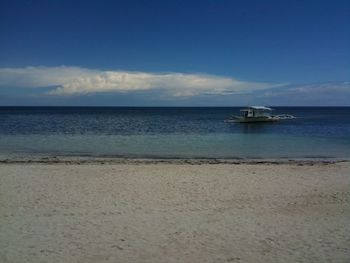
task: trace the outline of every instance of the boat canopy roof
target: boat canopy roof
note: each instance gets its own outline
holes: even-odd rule
[[[272,111],[273,109],[268,107],[262,106],[249,106],[245,109],[241,110],[242,111],[247,111],[251,109],[256,110],[265,110]]]

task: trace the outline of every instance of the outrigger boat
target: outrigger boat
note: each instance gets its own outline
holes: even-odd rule
[[[242,123],[263,122],[275,122],[281,120],[291,119],[295,119],[296,118],[292,115],[285,114],[279,115],[272,115],[271,112],[273,109],[268,107],[262,106],[250,106],[248,107],[239,111],[243,112],[241,116],[235,116],[235,115],[231,117],[230,121]]]

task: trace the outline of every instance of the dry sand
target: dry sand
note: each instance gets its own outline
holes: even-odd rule
[[[173,164],[169,163],[91,164],[14,164],[0,163],[0,262],[69,262],[266,262],[350,262],[350,162],[340,162],[332,164],[228,164]]]

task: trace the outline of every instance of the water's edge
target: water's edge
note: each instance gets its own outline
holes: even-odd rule
[[[57,164],[76,165],[85,164],[159,164],[189,164],[193,165],[210,164],[231,164],[235,165],[244,164],[293,164],[298,165],[331,164],[343,162],[350,162],[350,158],[317,158],[319,157],[312,158],[306,157],[308,158],[178,158],[156,157],[145,157],[141,158],[137,157],[107,156],[79,156],[59,155],[61,156],[51,155],[0,155],[0,164]]]

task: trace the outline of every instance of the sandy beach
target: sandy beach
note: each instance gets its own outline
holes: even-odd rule
[[[349,262],[350,254],[350,162],[324,163],[320,162],[268,163],[192,163],[122,162],[118,163],[38,162],[11,162],[5,161],[0,164],[0,262],[7,262],[164,262]]]

